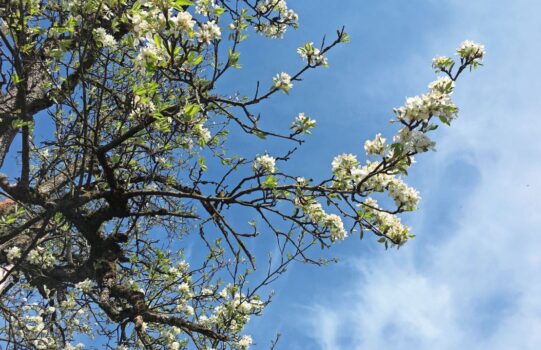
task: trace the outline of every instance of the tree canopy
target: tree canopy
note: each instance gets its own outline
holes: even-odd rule
[[[55,0],[9,0],[0,2],[0,192],[4,198],[0,205],[0,345],[7,349],[74,349],[95,344],[114,349],[248,349],[253,340],[243,330],[252,315],[260,315],[273,296],[267,287],[295,261],[319,265],[327,262],[317,252],[340,241],[372,233],[385,248],[400,247],[414,236],[401,222],[400,213],[416,210],[420,195],[403,181],[415,155],[435,148],[429,136],[441,123],[450,125],[458,111],[451,98],[455,82],[464,71],[479,66],[484,54],[484,46],[466,40],[457,50],[457,58],[437,57],[431,62],[439,76],[423,94],[409,99],[393,112],[397,131],[391,141],[379,134],[364,143],[365,155],[338,154],[325,174],[292,174],[282,170],[317,122],[303,113],[294,113],[289,130],[269,130],[260,125],[265,116],[256,106],[278,94],[291,93],[310,70],[327,66],[330,50],[350,39],[344,29],[339,29],[332,39],[316,44],[309,42],[299,48],[299,70],[254,81],[254,91],[248,96],[240,93],[240,85],[217,89],[218,81],[240,69],[241,49],[250,50],[250,36],[260,35],[276,40],[298,25],[298,15],[282,0]],[[254,144],[270,138],[282,141],[290,150],[284,153],[236,154],[228,149],[230,138],[243,138]],[[254,243],[268,245],[269,255],[257,254]]]

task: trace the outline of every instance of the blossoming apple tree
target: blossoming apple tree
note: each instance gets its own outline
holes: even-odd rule
[[[429,136],[441,123],[450,125],[458,111],[450,98],[460,73],[480,65],[485,48],[467,40],[457,49],[457,57],[436,57],[432,64],[440,77],[430,84],[426,93],[406,100],[404,106],[394,109],[396,136],[388,140],[380,134],[365,142],[364,155],[338,154],[325,174],[290,174],[281,169],[317,122],[303,113],[294,113],[289,130],[266,130],[253,107],[277,94],[291,93],[310,70],[328,65],[328,51],[349,40],[345,30],[338,30],[334,38],[319,45],[310,42],[299,48],[299,70],[279,73],[263,79],[249,97],[239,94],[236,89],[218,92],[216,87],[222,76],[234,76],[241,60],[240,48],[249,45],[249,36],[260,35],[277,40],[298,24],[298,15],[282,0],[4,0],[0,2],[0,192],[0,347],[7,349],[82,349],[81,340],[110,349],[248,349],[253,340],[243,330],[250,317],[260,314],[273,296],[266,287],[283,273],[292,261],[321,264],[317,250],[371,231],[385,247],[400,247],[414,236],[400,221],[401,212],[416,210],[420,194],[403,181],[415,155],[435,148]],[[227,146],[231,136],[255,143],[269,137],[291,144],[291,151],[284,154],[232,154]],[[253,246],[271,237],[273,254],[260,256]],[[239,212],[254,219],[244,224],[235,219]]]

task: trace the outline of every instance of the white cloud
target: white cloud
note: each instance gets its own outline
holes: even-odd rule
[[[541,343],[541,235],[541,182],[541,144],[539,140],[541,100],[539,96],[541,71],[541,50],[536,43],[541,24],[535,14],[539,4],[532,1],[517,1],[496,6],[489,0],[476,2],[475,6],[458,9],[466,2],[454,1],[457,7],[455,30],[448,35],[451,39],[466,35],[479,36],[473,40],[486,40],[488,55],[486,67],[458,85],[457,103],[463,108],[460,120],[452,128],[444,132],[432,165],[422,161],[417,166],[426,209],[438,205],[438,210],[425,210],[425,215],[448,212],[453,218],[442,227],[428,217],[420,218],[414,226],[421,237],[399,254],[385,254],[375,260],[355,262],[357,281],[350,292],[313,307],[313,334],[321,349],[501,349],[537,349]],[[478,174],[480,181],[457,191],[458,195],[446,199],[438,197],[466,164]],[[436,231],[444,238],[430,239],[431,232]]]

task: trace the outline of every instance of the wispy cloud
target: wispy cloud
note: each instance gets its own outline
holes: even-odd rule
[[[541,183],[541,145],[538,134],[541,129],[540,69],[541,50],[536,43],[541,29],[541,24],[535,14],[540,5],[536,2],[527,0],[495,4],[491,1],[483,0],[465,6],[465,1],[448,1],[454,22],[446,38],[434,38],[434,45],[425,50],[440,50],[452,40],[473,39],[487,43],[488,59],[485,68],[460,84],[456,99],[462,110],[460,120],[441,136],[437,152],[428,163],[419,164],[415,176],[424,196],[424,206],[415,225],[420,238],[398,254],[382,254],[379,258],[352,262],[355,279],[352,289],[335,298],[311,306],[311,335],[322,349],[537,349],[541,343],[541,240]]]

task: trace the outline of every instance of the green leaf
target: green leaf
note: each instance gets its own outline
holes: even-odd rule
[[[215,16],[219,17],[220,16],[226,11],[224,9],[220,7],[216,7],[214,11]]]
[[[264,133],[260,131],[255,131],[254,133],[258,138],[262,139],[266,139],[266,137],[265,133]]]
[[[188,0],[175,0],[175,5],[180,6],[189,6],[193,5],[193,2]]]
[[[200,167],[203,171],[205,171],[209,168],[205,165],[205,158],[203,156],[199,156],[201,157],[198,157],[198,163]]]
[[[196,104],[189,104],[184,107],[184,113],[187,117],[191,118],[195,116],[200,110],[200,106]]]
[[[278,179],[274,176],[271,175],[270,177],[269,175],[262,185],[265,188],[275,189],[278,185]]]

